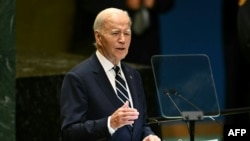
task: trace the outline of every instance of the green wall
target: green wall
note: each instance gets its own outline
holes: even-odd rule
[[[11,141],[15,140],[15,34],[16,30],[15,19],[16,15],[15,14],[15,0],[0,0],[0,140],[3,141]]]

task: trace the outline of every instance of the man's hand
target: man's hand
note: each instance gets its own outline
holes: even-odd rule
[[[158,136],[154,135],[149,135],[142,140],[144,141],[161,141],[161,140]]]
[[[129,109],[129,105],[128,101],[126,102],[125,102],[123,106],[122,106],[114,112],[111,116],[110,122],[110,126],[114,129],[120,128],[121,127],[125,125],[132,125],[134,122],[134,120],[138,119],[139,113],[136,109],[130,108]]]

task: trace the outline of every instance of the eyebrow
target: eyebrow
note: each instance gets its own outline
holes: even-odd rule
[[[118,29],[112,29],[111,32],[120,32],[122,30]],[[129,29],[125,30],[125,32],[132,32],[130,31],[132,30]]]

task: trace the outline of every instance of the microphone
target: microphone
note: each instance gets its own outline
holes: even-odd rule
[[[166,89],[165,92],[167,94],[173,94],[179,97],[186,102],[191,105],[196,109],[199,111],[203,111],[201,109],[189,100],[181,95],[181,94],[178,93],[177,90],[170,88],[172,89]]]
[[[179,94],[175,89],[169,88],[171,89],[167,89],[163,92],[168,95],[171,94],[178,95]]]
[[[177,90],[172,88],[168,89],[167,88],[164,92],[164,94],[168,96],[178,111],[183,117],[184,119],[189,120],[199,119],[199,120],[203,118],[203,113],[201,109],[189,100],[181,95],[182,94],[179,94]],[[195,111],[189,112],[181,112],[180,108],[178,106],[174,101],[170,95],[173,95],[177,96],[193,107],[197,110],[198,110],[196,113]]]
[[[171,101],[174,105],[176,109],[177,109],[180,114],[181,116],[182,114],[182,113],[180,109],[176,103],[174,101],[170,95],[171,94],[177,95],[178,94],[176,90],[174,89],[166,89],[164,92],[165,95],[168,96]]]

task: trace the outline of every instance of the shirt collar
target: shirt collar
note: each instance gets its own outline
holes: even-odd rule
[[[111,70],[109,69],[111,69],[115,66],[105,57],[97,50],[96,53],[98,59],[103,67],[105,71],[106,72]],[[121,67],[120,61],[118,64],[119,67]]]

